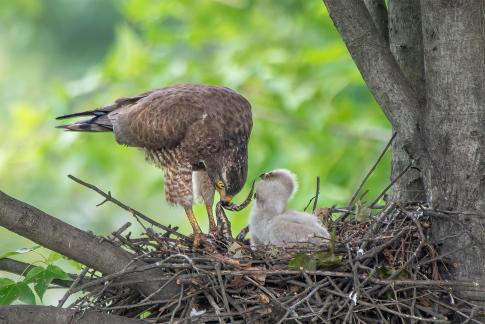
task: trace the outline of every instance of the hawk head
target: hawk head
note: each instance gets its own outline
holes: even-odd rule
[[[204,161],[207,172],[214,186],[221,196],[221,200],[227,203],[231,202],[233,196],[240,192],[243,187],[247,177],[248,160],[247,155],[247,145],[243,144],[226,148],[217,154],[212,155]]]

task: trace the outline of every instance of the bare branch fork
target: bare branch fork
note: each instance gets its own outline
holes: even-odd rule
[[[393,126],[401,140],[405,149],[414,159],[418,159],[426,153],[418,128],[420,104],[417,95],[397,63],[385,39],[380,34],[364,2],[360,0],[323,0],[334,23],[366,83],[382,110]],[[373,1],[368,0],[367,3],[372,3]]]
[[[97,187],[82,180],[72,175],[68,175],[69,178],[74,181],[96,192],[105,198],[105,200],[96,206],[99,206],[104,203],[108,201],[113,203],[125,210],[129,212],[138,220],[138,218],[142,219],[152,225],[160,228],[167,232],[172,233],[180,238],[188,241],[192,241],[190,238],[176,231],[176,229],[170,228],[153,220],[142,213],[128,206],[117,199],[113,197],[109,191],[107,193],[103,191]]]

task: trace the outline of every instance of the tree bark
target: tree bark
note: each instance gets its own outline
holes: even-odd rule
[[[430,153],[429,159],[422,169],[428,201],[433,208],[454,212],[452,221],[442,219],[434,221],[432,233],[435,240],[441,244],[441,252],[446,253],[460,249],[449,257],[456,266],[452,270],[455,278],[460,279],[467,278],[485,281],[485,90],[485,0],[456,0],[452,1],[432,0],[421,0],[427,106],[423,113],[423,126],[422,135]],[[466,227],[467,232],[462,232],[456,222]],[[484,300],[485,296],[474,296]]]
[[[424,106],[425,102],[424,64],[421,20],[421,13],[419,0],[390,0],[388,5],[389,17],[389,35],[390,49],[402,71],[404,75],[410,83],[414,90],[420,103],[420,107]],[[421,174],[418,170],[411,168],[395,183],[391,191],[390,200],[398,202],[415,201],[426,201],[425,191]],[[392,146],[392,160],[391,179],[395,179],[411,162],[409,156],[402,148],[401,137],[398,135]],[[421,114],[422,110],[417,113]]]
[[[13,198],[0,191],[0,225],[43,246],[79,262],[105,274],[111,274],[127,270],[133,270],[148,265],[141,261],[135,260],[133,255],[94,235],[80,230],[53,217],[34,207]],[[137,280],[141,282],[135,286],[145,296],[154,292],[160,287],[145,280],[149,277],[159,277],[163,274],[155,268],[141,272],[134,272],[124,275],[123,279]],[[169,298],[179,292],[176,283],[169,285],[156,296],[160,298]]]
[[[385,2],[385,0],[364,0],[366,6],[375,25],[381,37],[387,42],[389,41],[388,24],[388,14]]]
[[[13,324],[18,323],[41,324],[64,324],[68,323],[85,324],[142,324],[147,322],[137,319],[132,319],[115,315],[104,314],[93,311],[79,311],[68,309],[58,308],[50,306],[41,306],[18,305],[14,306],[0,306],[0,324]]]
[[[398,134],[397,154],[407,153],[417,164],[421,171],[426,200],[433,209],[444,211],[434,214],[432,235],[441,255],[446,255],[453,265],[451,269],[452,279],[467,279],[485,284],[485,65],[485,0],[421,0],[419,4],[421,12],[422,60],[420,56],[418,10],[417,2],[391,0],[391,44],[398,64],[377,31],[363,2],[359,0],[323,0],[336,26],[369,88]],[[463,289],[462,294],[476,300],[485,300],[485,296]],[[400,45],[415,45],[408,53]],[[424,87],[419,86],[423,84],[422,71],[424,71]],[[393,28],[399,28],[397,32],[393,35]],[[408,183],[403,183],[404,188],[408,188]],[[400,28],[408,28],[405,32]]]

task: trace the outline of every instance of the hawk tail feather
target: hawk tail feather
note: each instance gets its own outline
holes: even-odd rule
[[[87,111],[64,115],[58,117],[55,119],[62,119],[85,116],[91,116],[93,117],[80,120],[70,124],[56,126],[56,128],[66,129],[68,131],[91,132],[106,132],[113,131],[113,126],[108,116],[109,113],[115,109],[114,105]]]

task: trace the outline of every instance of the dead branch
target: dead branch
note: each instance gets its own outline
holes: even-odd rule
[[[98,206],[108,201],[113,203],[125,210],[131,213],[138,221],[138,217],[139,218],[145,221],[154,226],[158,227],[163,230],[167,232],[171,233],[180,238],[188,241],[192,241],[190,238],[180,233],[173,229],[161,224],[157,222],[140,212],[128,206],[112,196],[110,192],[106,193],[97,187],[78,178],[72,175],[68,175],[69,178],[74,181],[96,192],[105,198],[105,199],[102,203],[98,204]]]

